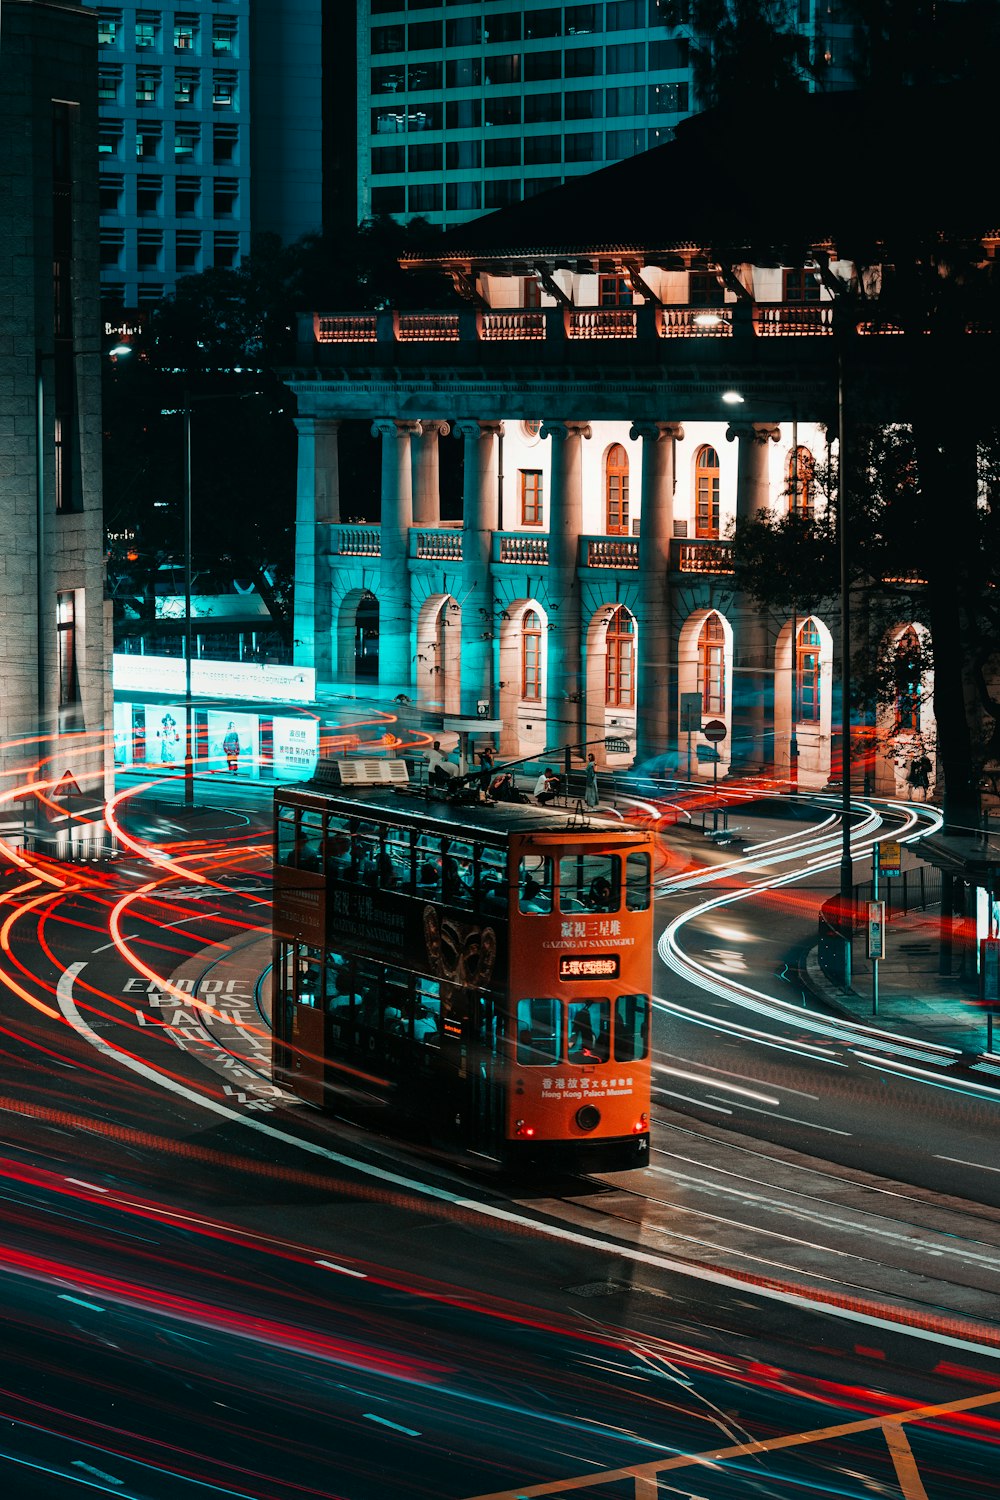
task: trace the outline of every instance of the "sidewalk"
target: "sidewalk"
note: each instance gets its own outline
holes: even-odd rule
[[[820,968],[817,945],[808,949],[801,976],[812,994],[827,1007],[853,1021],[904,1034],[957,1051],[971,1059],[987,1051],[987,1018],[978,1000],[978,978],[974,973],[965,979],[959,974],[939,975],[940,910],[935,906],[894,916],[886,931],[886,956],[879,964],[878,1015],[873,1015],[872,964],[866,955],[864,933],[859,930],[854,941],[852,987],[849,991],[832,984]],[[960,966],[956,955],[952,965],[955,971]],[[1000,1027],[994,1042],[1000,1046]],[[1000,1072],[1000,1053],[996,1062]]]

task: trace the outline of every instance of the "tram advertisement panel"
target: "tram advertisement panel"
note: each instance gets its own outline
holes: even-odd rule
[[[492,918],[376,888],[362,888],[331,882],[326,893],[326,947],[372,957],[431,974],[439,974],[469,987],[488,987],[494,974],[506,963],[506,924]]]

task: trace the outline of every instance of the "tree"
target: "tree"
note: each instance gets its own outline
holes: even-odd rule
[[[702,109],[718,105],[757,106],[764,97],[805,91],[810,81],[822,74],[823,62],[812,57],[810,39],[798,28],[799,6],[796,0],[661,0],[659,12],[663,22],[689,36],[695,93]]]

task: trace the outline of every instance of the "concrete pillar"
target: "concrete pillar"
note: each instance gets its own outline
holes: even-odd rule
[[[461,714],[475,717],[479,702],[486,701],[493,711],[493,636],[498,627],[493,615],[491,564],[492,533],[497,529],[497,482],[495,456],[495,438],[503,432],[502,423],[493,421],[461,421],[454,424],[454,434],[463,441],[463,507],[461,625]]]
[[[413,523],[411,438],[421,432],[420,422],[382,419],[372,424],[372,434],[381,438],[382,448],[381,483],[381,551],[379,597],[379,688],[382,696],[408,691],[411,678],[410,583],[408,564],[409,530]]]
[[[641,477],[641,520],[639,540],[639,568],[638,655],[636,693],[636,765],[651,763],[677,747],[677,668],[673,638],[669,584],[670,547],[673,534],[673,509],[675,478],[675,443],[685,435],[679,423],[647,422],[633,424],[629,437],[642,440]]]
[[[413,525],[418,526],[440,526],[439,438],[448,435],[451,426],[445,421],[430,420],[421,422],[421,433],[413,446],[414,461],[413,472]]]
[[[583,653],[580,586],[578,576],[579,539],[582,527],[582,439],[591,437],[591,427],[584,422],[544,421],[540,435],[551,440],[550,458],[548,550],[549,627],[546,690],[547,744],[551,747],[579,744],[585,736],[582,731],[586,679]]]
[[[339,465],[338,444],[339,420],[306,416],[294,420],[298,435],[295,540],[293,650],[295,664],[314,667],[320,681],[333,679],[334,657],[330,611],[330,583],[326,564],[329,525],[339,522]]]
[[[771,635],[765,613],[747,595],[734,595],[732,626],[734,634],[731,742],[733,767],[745,770],[761,770],[774,766],[774,666]],[[770,505],[767,444],[781,438],[778,424],[759,422],[733,422],[727,430],[727,440],[739,442],[737,473],[737,520],[749,519]]]

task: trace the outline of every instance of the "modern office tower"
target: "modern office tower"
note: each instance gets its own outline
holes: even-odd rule
[[[0,371],[0,515],[5,542],[0,581],[0,658],[3,662],[3,691],[0,695],[0,788],[6,797],[35,759],[30,741],[41,729],[43,773],[60,779],[68,770],[80,788],[102,794],[107,764],[103,728],[110,715],[109,633],[103,595],[98,273],[96,38],[93,17],[75,0],[5,0],[0,55],[0,153],[5,254],[0,259],[0,296],[5,316]]]
[[[139,308],[159,301],[186,274],[238,265],[256,231],[271,231],[287,242],[322,225],[322,0],[198,0],[157,4],[126,2],[98,8],[101,214],[101,283],[105,308]]]
[[[552,4],[542,0],[447,0],[358,0],[358,219],[377,214],[425,218],[436,225],[456,223],[546,190],[569,178],[641,152],[672,138],[674,125],[699,105],[693,87],[689,38],[684,30],[666,28],[656,0],[597,0],[584,4]],[[803,0],[797,16],[835,87],[849,81],[840,53],[846,51],[846,37],[831,18],[832,5]],[[613,221],[615,204],[594,205]]]

